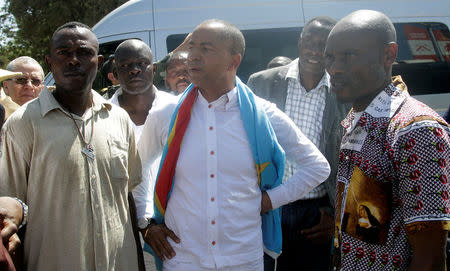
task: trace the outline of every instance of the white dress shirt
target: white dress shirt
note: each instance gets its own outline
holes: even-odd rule
[[[177,262],[205,268],[218,268],[248,263],[263,257],[263,247],[260,212],[261,208],[261,193],[258,183],[256,168],[248,139],[242,120],[235,88],[209,104],[200,93],[194,104],[189,125],[185,133],[175,172],[173,189],[165,213],[165,224],[182,240],[178,245],[168,238],[176,253],[176,257],[166,261],[165,267],[176,266]],[[330,169],[327,161],[311,141],[307,139],[290,119],[274,105],[256,96],[256,102],[263,106],[274,129],[280,144],[286,152],[287,157],[301,166],[298,172],[283,184],[267,192],[274,208],[296,200],[313,189],[328,177]],[[153,112],[152,117],[147,119],[141,139],[138,146],[144,167],[160,155],[166,142],[171,114],[175,105],[170,105]]]
[[[142,175],[142,181],[132,192],[134,198],[139,198],[140,200],[135,202],[137,211],[137,218],[146,217],[152,217],[153,213],[153,193],[149,192],[149,188],[152,192],[159,164],[159,155],[154,163],[141,164],[143,168]],[[155,86],[155,97],[147,119],[150,118],[152,111],[158,110],[159,108],[163,107],[167,104],[175,104],[179,99],[166,92],[157,90]],[[138,142],[142,134],[144,125],[136,125],[132,122],[136,142]],[[108,101],[115,105],[120,106],[118,99],[118,96],[122,94],[122,88],[119,88]]]

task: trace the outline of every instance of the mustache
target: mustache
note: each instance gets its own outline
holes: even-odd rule
[[[182,80],[178,80],[176,83],[176,84],[185,83],[190,84],[190,81],[189,81],[185,79],[180,79]]]

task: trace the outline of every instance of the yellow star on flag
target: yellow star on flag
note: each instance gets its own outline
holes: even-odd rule
[[[267,163],[257,164],[256,163],[256,168],[257,172],[258,180],[259,185],[261,185],[261,174],[266,168],[270,163],[271,162],[265,162]]]

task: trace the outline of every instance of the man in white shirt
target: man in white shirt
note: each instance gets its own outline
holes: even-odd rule
[[[295,200],[307,193],[326,179],[330,172],[329,164],[320,152],[301,132],[291,120],[274,105],[257,97],[254,102],[264,110],[280,144],[289,159],[302,166],[290,179],[274,188],[262,193],[258,183],[258,174],[248,137],[245,130],[238,101],[236,83],[241,81],[236,78],[236,72],[244,53],[245,43],[242,33],[235,27],[226,22],[218,20],[210,20],[202,23],[195,29],[189,42],[188,70],[192,81],[198,89],[198,95],[193,104],[189,122],[184,135],[174,175],[173,184],[164,217],[165,223],[157,224],[152,221],[146,229],[144,239],[150,245],[157,256],[164,261],[163,270],[263,270],[263,239],[261,227],[261,214]],[[147,120],[139,145],[139,149],[144,165],[152,162],[162,151],[167,139],[171,113],[176,104],[169,104],[165,107],[154,111]]]
[[[153,84],[153,73],[152,52],[148,45],[141,41],[135,39],[131,39],[123,42],[118,46],[115,52],[115,58],[113,70],[114,77],[118,79],[120,85],[119,89],[115,92],[109,101],[113,104],[117,105],[126,110],[132,120],[136,141],[139,141],[146,118],[152,108],[164,105],[167,101],[176,99],[173,96],[163,91],[159,91]],[[136,206],[137,228],[146,228],[147,217],[152,217],[153,213],[153,208],[145,209],[145,202],[148,200],[150,208],[153,200],[152,193],[148,193],[148,188],[154,186],[149,182],[155,179],[151,176],[156,176],[157,171],[156,162],[153,167],[144,168],[143,182],[136,187],[133,191],[133,196],[142,198],[143,200],[138,202],[139,206]],[[153,264],[152,257],[148,255],[144,254],[147,270]],[[133,206],[132,201],[129,206]],[[134,214],[134,210],[130,213]]]

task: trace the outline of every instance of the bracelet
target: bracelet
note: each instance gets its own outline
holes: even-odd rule
[[[27,224],[28,212],[28,206],[22,201],[19,198],[15,197],[13,198],[18,201],[22,206],[23,214],[21,223],[18,228],[19,229],[20,229]]]

